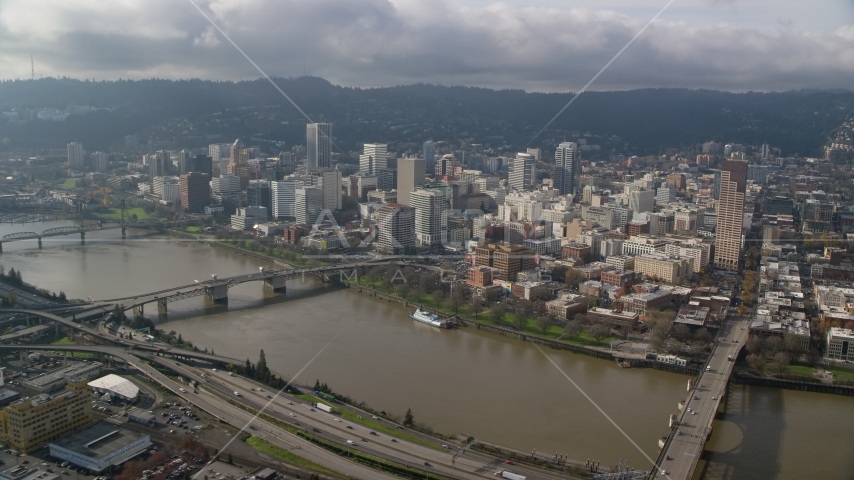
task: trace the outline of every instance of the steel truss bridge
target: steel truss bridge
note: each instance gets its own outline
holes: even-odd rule
[[[35,239],[38,240],[40,248],[42,239],[47,237],[62,236],[74,234],[81,234],[81,240],[85,239],[85,233],[94,231],[116,229],[122,229],[123,233],[127,228],[137,228],[168,227],[168,223],[163,223],[155,219],[149,219],[134,222],[104,221],[82,225],[64,226],[47,229],[41,232],[17,232],[4,235],[0,239],[0,252],[2,252],[2,244],[14,241],[29,240]]]

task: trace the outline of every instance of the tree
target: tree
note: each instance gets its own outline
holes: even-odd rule
[[[439,289],[433,291],[431,295],[431,299],[434,305],[438,308],[440,308],[442,304],[445,297],[445,292]]]
[[[527,324],[527,320],[530,314],[531,310],[531,306],[530,302],[522,302],[514,308],[513,324],[518,330],[523,330]]]
[[[405,415],[403,423],[404,426],[410,427],[414,426],[414,417],[412,413],[411,409],[408,409]]]
[[[581,330],[581,323],[577,320],[572,320],[568,322],[564,328],[564,334],[571,339],[575,338]]]
[[[762,346],[760,337],[753,336],[749,336],[745,343],[745,347],[750,354],[760,353]]]
[[[607,337],[610,331],[609,328],[604,325],[600,324],[596,324],[591,326],[588,330],[588,335],[594,339],[598,345],[603,338]]]
[[[256,379],[266,382],[268,378],[270,373],[267,364],[264,350],[261,348],[259,355],[259,360],[256,367]]]
[[[11,306],[15,306],[17,302],[17,297],[15,293],[13,292],[9,292],[6,300],[8,305]]]
[[[577,270],[571,268],[565,272],[565,284],[569,287],[577,288],[579,284],[585,282],[585,275]]]
[[[764,348],[770,355],[774,356],[783,350],[784,346],[782,338],[775,336],[771,336],[765,340],[764,344]]]
[[[475,315],[475,319],[477,319],[479,311],[483,309],[485,305],[484,301],[481,297],[474,295],[471,299],[471,306],[473,310]]]
[[[573,320],[577,322],[580,326],[585,326],[590,324],[590,320],[588,318],[585,314],[578,313],[574,315]]]
[[[673,336],[678,339],[683,340],[683,341],[691,337],[691,333],[689,328],[685,324],[679,323],[673,327]]]
[[[747,311],[747,306],[743,304],[739,306],[737,312],[738,310],[739,315],[744,315]]]
[[[504,314],[504,308],[500,304],[496,304],[490,308],[489,317],[491,321],[497,325],[500,325],[502,322]]]
[[[453,287],[450,297],[450,306],[454,311],[455,314],[457,314],[459,309],[465,302],[465,288],[461,285],[457,284],[455,289]]]
[[[787,371],[791,360],[789,355],[784,352],[778,352],[773,356],[774,361],[774,365],[775,371],[779,374],[785,374]]]
[[[749,366],[753,369],[762,372],[765,364],[765,358],[761,354],[755,353],[753,354],[749,354],[746,359]]]
[[[709,331],[704,327],[698,330],[694,335],[695,340],[699,342],[708,343],[711,341],[711,335]]]
[[[745,290],[743,291],[742,292],[741,297],[743,304],[748,305],[752,302],[752,296],[750,292]]]
[[[551,317],[541,315],[536,318],[535,322],[538,329],[544,336],[547,333],[551,325]]]
[[[404,281],[396,286],[395,289],[400,296],[407,299],[407,295],[410,291],[411,290],[409,282]]]

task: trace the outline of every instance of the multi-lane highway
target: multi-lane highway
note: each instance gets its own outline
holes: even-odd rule
[[[735,359],[747,340],[749,316],[731,315],[719,334],[716,345],[708,361],[706,370],[698,377],[697,384],[690,390],[688,398],[678,420],[677,434],[671,438],[662,456],[663,460],[657,469],[651,473],[650,479],[691,480],[711,429],[712,424],[731,374]]]

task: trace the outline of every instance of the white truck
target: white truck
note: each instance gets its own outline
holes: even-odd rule
[[[321,403],[317,403],[316,405],[316,409],[317,408],[328,413],[332,413],[332,408],[329,406]]]
[[[522,475],[517,474],[504,470],[503,470],[496,473],[495,476],[500,476],[498,477],[510,480],[526,480],[526,477]]]

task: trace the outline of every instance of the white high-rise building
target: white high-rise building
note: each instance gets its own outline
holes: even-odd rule
[[[106,172],[108,164],[108,155],[103,152],[94,152],[92,155],[94,170],[98,172]]]
[[[331,165],[331,124],[327,123],[312,123],[306,125],[306,133],[307,137],[306,146],[306,164],[307,168],[329,168]]]
[[[271,182],[272,210],[272,214],[274,218],[296,217],[296,190],[304,187],[304,182],[300,181],[286,181]]]
[[[728,160],[723,162],[721,169],[720,198],[718,205],[714,265],[718,268],[734,271],[738,271],[742,240],[741,242],[748,162],[738,160]]]
[[[311,187],[305,187],[295,189],[295,215],[297,223],[312,224],[319,220],[322,209],[321,205],[323,194],[320,189]]]
[[[72,142],[67,144],[68,167],[73,170],[83,170],[84,166],[84,161],[83,148],[82,144],[76,142]]]
[[[530,190],[533,186],[536,178],[535,171],[535,160],[533,155],[520,152],[510,161],[508,177],[508,182],[511,187],[518,191]]]
[[[240,184],[240,178],[236,176],[227,174],[210,180],[212,196],[223,198],[224,197],[231,197],[240,195],[241,191]]]
[[[435,246],[442,245],[447,236],[447,202],[443,193],[437,190],[419,189],[411,193],[410,202],[415,211],[415,236],[416,244],[420,246]]]
[[[367,175],[378,175],[378,171],[387,168],[387,161],[388,157],[387,144],[364,144],[363,153],[360,157],[360,172]]]
[[[415,246],[414,224],[415,214],[412,208],[397,204],[392,204],[381,207],[377,213],[377,236],[373,246],[378,252],[388,254],[402,254]]]
[[[579,167],[579,150],[576,142],[562,142],[557,148],[555,154],[555,170],[554,187],[558,190],[561,195],[570,195],[574,197],[576,195]]]

